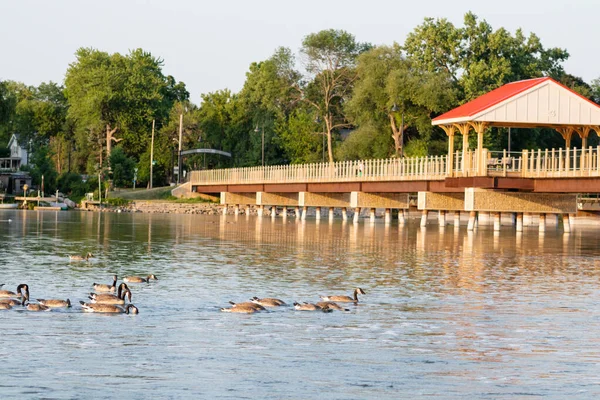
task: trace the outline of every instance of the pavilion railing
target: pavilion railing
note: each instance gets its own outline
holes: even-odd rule
[[[600,146],[580,149],[575,148],[535,150],[524,150],[522,156],[522,164],[521,177],[555,178],[568,177],[595,177],[600,176]]]
[[[447,156],[429,156],[427,157],[399,158],[333,162],[335,163],[323,163],[237,168],[195,171],[191,172],[190,181],[192,185],[240,184],[284,183],[339,182],[413,180],[443,180],[447,175]]]

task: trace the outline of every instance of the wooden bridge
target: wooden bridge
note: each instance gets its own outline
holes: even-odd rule
[[[429,211],[439,211],[439,221],[444,224],[447,212],[454,212],[455,224],[460,224],[460,212],[469,212],[469,230],[476,225],[478,212],[491,212],[495,229],[500,229],[501,213],[515,213],[516,230],[522,230],[524,214],[539,214],[539,230],[545,230],[546,214],[562,215],[564,230],[570,231],[569,216],[577,212],[577,193],[600,193],[600,147],[587,147],[587,139],[590,132],[600,133],[600,107],[549,78],[541,78],[508,84],[434,119],[432,123],[443,128],[449,138],[448,155],[438,156],[349,161],[300,165],[289,165],[193,171],[185,187],[176,189],[174,195],[186,191],[220,194],[222,204],[234,206],[236,215],[244,205],[258,205],[262,215],[265,206],[272,206],[271,215],[275,215],[278,207],[294,207],[297,218],[305,218],[308,207],[316,207],[316,217],[320,219],[322,206],[328,208],[332,219],[334,208],[341,208],[343,218],[347,219],[347,209],[353,209],[356,223],[361,208],[370,209],[370,221],[374,220],[376,208],[385,208],[385,222],[391,222],[391,209],[398,209],[398,221],[403,224],[410,202],[410,195],[417,194],[419,210],[423,212],[421,224],[426,225]],[[483,134],[486,129],[498,126],[527,127],[545,127],[557,130],[565,140],[565,148],[528,150],[516,153],[487,151],[483,146]],[[472,129],[477,135],[477,149],[469,149],[468,138]],[[454,138],[457,133],[464,137],[461,151],[454,151]],[[581,137],[583,148],[570,147],[573,133]]]

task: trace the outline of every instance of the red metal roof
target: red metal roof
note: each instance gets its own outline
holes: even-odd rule
[[[512,82],[504,85],[473,100],[447,112],[433,119],[433,121],[468,117],[473,116],[505,100],[548,80],[553,80],[549,77],[538,78]]]

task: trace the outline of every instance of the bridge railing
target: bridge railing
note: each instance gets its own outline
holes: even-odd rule
[[[399,158],[335,162],[331,164],[323,163],[237,168],[197,171],[191,171],[190,181],[192,185],[235,184],[290,183],[317,182],[389,181],[394,180],[442,180],[446,177],[447,165],[446,156],[429,156],[427,157]]]
[[[427,180],[442,180],[449,176],[446,156],[421,157],[337,162],[332,164],[324,163],[222,169],[198,171],[192,171],[190,175],[190,185],[240,184],[335,182]],[[520,152],[498,152],[483,150],[482,163],[478,162],[476,150],[467,150],[464,155],[458,150],[453,156],[453,169],[452,176],[457,177],[485,175],[492,176],[507,176],[529,178],[553,178],[591,176],[600,176],[600,146],[581,149],[576,148],[535,150],[524,150]]]

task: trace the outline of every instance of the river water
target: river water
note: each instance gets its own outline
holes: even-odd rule
[[[420,229],[416,220],[403,227],[381,224],[304,221],[250,217],[15,211],[1,211],[0,216],[0,282],[13,291],[20,282],[29,284],[32,298],[71,298],[72,309],[35,313],[16,308],[0,312],[0,398],[37,399],[127,398],[220,399],[391,399],[415,397],[448,399],[457,398],[592,398],[600,396],[600,255],[598,231],[576,229],[569,236],[549,229],[542,237],[535,228],[517,235],[509,226],[497,234],[485,226],[473,233],[451,227]],[[109,315],[82,313],[79,303],[91,292],[93,282],[111,283],[112,275],[144,274],[155,273],[160,280],[149,284],[130,285],[140,315]],[[299,312],[290,307],[249,315],[219,312],[230,301],[246,301],[252,296],[281,298],[285,301],[318,301],[320,294],[350,294],[358,286],[368,293],[347,312]],[[67,255],[90,252],[96,256],[88,262],[69,262]]]

